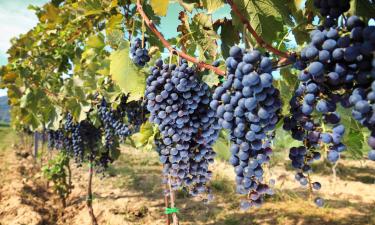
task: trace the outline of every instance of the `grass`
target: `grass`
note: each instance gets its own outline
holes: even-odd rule
[[[15,139],[16,138],[16,134],[13,129],[9,127],[9,125],[4,124],[0,124],[0,150],[4,150],[6,147],[10,146]]]
[[[230,225],[265,224],[280,224],[284,225],[301,224],[305,225],[310,224],[321,224],[328,225],[335,224],[339,225],[354,224],[371,224],[373,217],[370,210],[372,206],[364,203],[362,209],[359,203],[351,203],[350,201],[342,199],[342,201],[327,199],[325,207],[320,209],[313,206],[313,203],[308,200],[308,193],[303,190],[287,189],[289,190],[276,190],[276,195],[267,199],[264,207],[247,212],[243,212],[238,209],[239,200],[239,196],[235,194],[235,182],[227,177],[232,175],[227,171],[223,171],[222,162],[219,167],[215,168],[213,179],[209,184],[212,189],[216,200],[212,203],[206,205],[199,201],[195,201],[187,197],[186,194],[180,191],[177,192],[177,205],[181,210],[180,218],[185,224]],[[147,152],[130,148],[126,149],[110,170],[110,173],[114,178],[111,183],[121,189],[141,191],[142,195],[152,202],[163,197],[161,194],[163,187],[160,183],[161,166],[158,162],[158,158],[155,152]],[[338,217],[334,216],[341,210],[346,210],[344,215]],[[344,173],[350,173],[353,171],[345,170]],[[350,211],[357,209],[354,214]]]

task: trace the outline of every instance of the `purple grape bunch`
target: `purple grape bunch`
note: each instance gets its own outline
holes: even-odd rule
[[[170,177],[171,182],[174,189],[182,187],[188,189],[191,195],[195,196],[199,194],[211,192],[206,183],[211,179],[212,174],[208,167],[213,162],[215,155],[212,145],[218,136],[219,127],[215,115],[214,111],[210,109],[211,95],[208,85],[198,79],[194,68],[189,67],[186,60],[181,60],[181,65],[169,64],[164,64],[162,60],[158,60],[153,68],[151,68],[151,73],[147,79],[147,85],[145,95],[147,102],[147,109],[150,113],[150,121],[158,125],[160,136],[155,142],[160,159],[164,166],[163,172],[166,177]]]
[[[325,26],[327,27],[331,27],[335,25],[338,17],[339,17],[350,9],[350,0],[314,0],[313,4],[319,11],[321,15],[321,16],[325,17]]]
[[[145,66],[146,64],[146,63],[150,61],[150,57],[148,54],[148,50],[143,46],[142,45],[142,41],[140,38],[136,38],[131,45],[130,50],[131,57],[133,62],[137,65],[141,67]]]
[[[247,51],[236,46],[230,48],[230,57],[226,58],[227,74],[227,79],[219,86],[214,90],[213,99],[210,104],[211,108],[216,111],[216,115],[220,126],[229,131],[232,144],[230,148],[231,153],[230,162],[235,168],[237,188],[238,193],[249,196],[241,202],[241,208],[246,209],[253,206],[259,206],[264,200],[264,196],[273,193],[268,184],[263,180],[264,168],[264,164],[269,162],[272,151],[270,147],[273,136],[273,132],[279,119],[279,112],[281,105],[280,95],[278,90],[273,85],[272,66],[272,62],[268,57],[264,56],[257,50]]]

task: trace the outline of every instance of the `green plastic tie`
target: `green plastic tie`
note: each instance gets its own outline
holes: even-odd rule
[[[166,214],[169,215],[167,214],[179,213],[179,209],[174,207],[175,208],[166,208],[165,210],[165,214]]]

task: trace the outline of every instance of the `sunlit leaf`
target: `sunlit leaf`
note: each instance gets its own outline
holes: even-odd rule
[[[168,8],[169,0],[150,0],[150,3],[155,13],[156,14],[160,16],[165,16],[167,12]]]
[[[91,48],[101,49],[105,47],[104,36],[103,34],[99,33],[100,34],[90,36],[86,42],[87,46]]]
[[[134,65],[132,61],[129,56],[129,43],[124,44],[123,49],[112,52],[110,58],[111,61],[110,66],[110,73],[113,79],[121,88],[125,93],[130,93],[129,101],[137,100],[143,97],[145,89],[146,83],[146,76],[144,72]]]
[[[203,4],[204,8],[206,8],[208,13],[212,13],[216,11],[218,9],[224,5],[224,1],[222,0],[203,0]]]

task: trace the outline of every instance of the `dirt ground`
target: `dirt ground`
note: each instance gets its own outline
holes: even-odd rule
[[[294,181],[294,171],[289,171],[283,163],[278,163],[268,171],[267,178],[272,178],[276,180],[275,190],[276,194],[268,199],[262,207],[244,212],[239,209],[239,198],[234,191],[233,170],[231,166],[223,162],[216,162],[213,166],[214,176],[211,186],[214,192],[215,198],[211,203],[205,203],[198,199],[192,199],[182,192],[177,193],[177,206],[180,210],[179,217],[181,225],[251,225],[256,224],[269,225],[273,224],[292,225],[323,225],[327,224],[350,225],[375,224],[375,163],[367,161],[355,161],[344,160],[336,167],[337,177],[332,176],[332,169],[324,166],[313,175],[313,179],[322,183],[322,189],[313,195],[323,197],[326,201],[324,208],[317,208],[311,201],[307,190]],[[5,138],[9,142],[0,144],[0,225],[89,225],[90,221],[88,212],[85,204],[88,170],[86,166],[77,168],[72,164],[72,174],[74,189],[67,202],[67,207],[63,209],[60,202],[40,173],[40,162],[36,163],[28,150],[11,144],[16,138]],[[93,181],[94,200],[93,204],[95,213],[100,225],[157,225],[165,224],[164,209],[163,186],[160,179],[161,168],[155,153],[138,150],[130,147],[123,147],[120,159],[110,168],[106,177],[97,173]]]

